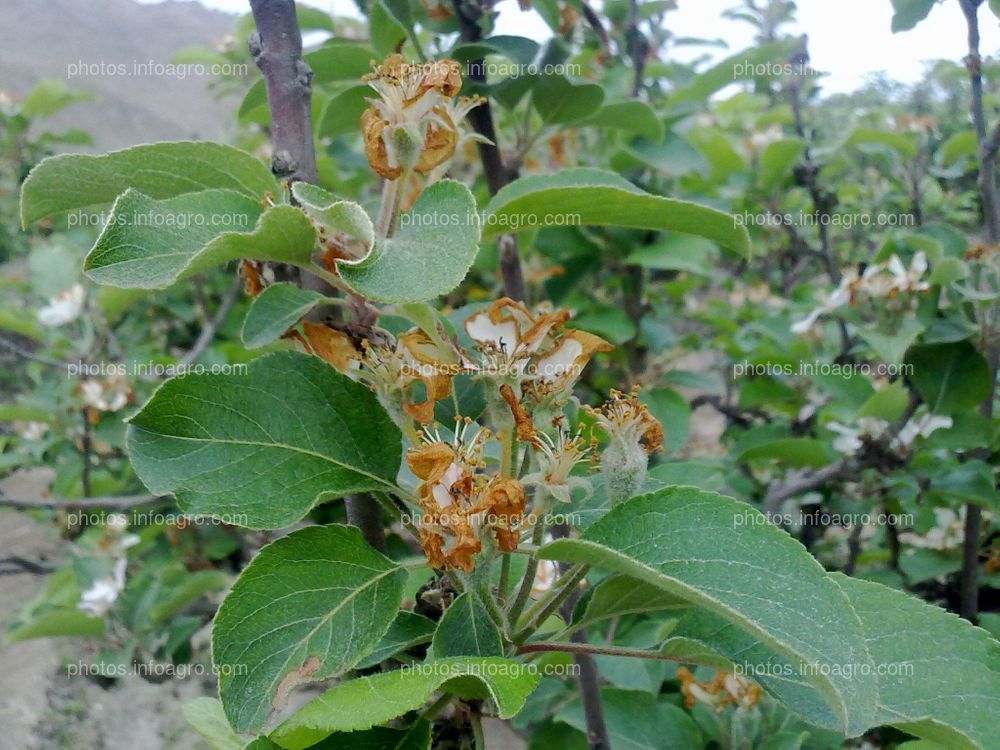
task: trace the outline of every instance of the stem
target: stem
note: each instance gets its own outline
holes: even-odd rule
[[[615,646],[599,645],[584,643],[549,641],[537,641],[519,646],[518,653],[522,654],[536,652],[563,652],[575,654],[606,655],[680,662],[675,656],[665,655],[659,652]]]
[[[969,74],[971,89],[971,114],[977,136],[980,160],[979,185],[986,239],[991,245],[1000,241],[1000,205],[996,185],[996,172],[997,140],[992,136],[987,138],[983,98],[978,11],[981,0],[959,0],[966,19],[968,30],[968,55],[965,60]],[[970,503],[966,505],[965,534],[963,544],[963,559],[960,588],[960,615],[973,623],[977,621],[979,582],[979,549],[983,510],[977,505]],[[992,418],[998,353],[992,344],[990,332],[987,330],[983,340],[991,378],[989,392],[980,406],[980,414],[988,418]],[[976,452],[979,458],[988,458],[988,448]]]
[[[394,231],[402,193],[402,186],[406,179],[405,174],[394,180],[385,180],[383,184],[382,197],[378,215],[376,220],[375,233],[377,237],[384,238],[390,237]]]
[[[271,118],[271,136],[273,148],[272,169],[277,177],[314,183],[318,180],[310,120],[310,108],[312,72],[302,58],[302,39],[296,18],[294,0],[249,0],[257,30],[249,39],[250,51],[264,78]]]
[[[472,109],[467,118],[476,133],[487,140],[476,143],[489,193],[491,197],[518,176],[516,170],[510,170],[505,166],[498,145],[490,102],[488,100],[479,106]],[[498,239],[497,244],[504,295],[521,302],[526,299],[523,271],[516,238],[511,234],[505,234]],[[482,11],[479,6],[462,0],[452,0],[462,40],[469,43],[481,41],[482,31],[478,23]],[[485,62],[482,57],[467,62],[466,77],[480,84],[486,84]]]
[[[554,593],[548,600],[542,599],[536,602],[523,616],[529,621],[514,637],[514,642],[519,644],[524,642],[533,633],[576,591],[580,582],[586,575],[589,570],[589,566],[582,564],[576,564],[566,572],[557,584],[558,588],[553,587]]]
[[[536,576],[539,563],[536,552],[531,555],[517,593],[509,611],[510,621],[516,624],[528,600]],[[541,545],[544,537],[546,522],[545,517],[541,516],[533,529],[532,540],[532,545],[537,548]]]
[[[473,732],[475,745],[476,750],[486,750],[485,738],[482,726],[481,717],[477,712],[472,712],[470,715],[470,721]]]
[[[429,722],[433,720],[442,709],[448,705],[454,697],[450,694],[444,693],[424,710],[421,715],[420,718],[428,721]]]
[[[378,502],[369,494],[353,494],[345,496],[345,503],[348,523],[359,528],[364,539],[369,545],[378,551],[383,553],[387,551],[384,531],[384,527]]]
[[[511,560],[511,555],[508,553],[503,553],[501,560],[501,566],[498,589],[499,598],[501,603],[506,603],[510,572]]]
[[[476,595],[479,597],[491,618],[500,630],[505,642],[509,636],[510,627],[504,614],[499,608],[490,588],[488,581],[488,577],[483,577],[475,587]]]
[[[416,526],[411,522],[403,519],[403,511],[385,492],[373,491],[372,494],[381,506],[392,516],[400,522],[415,539],[419,539],[419,532]]]

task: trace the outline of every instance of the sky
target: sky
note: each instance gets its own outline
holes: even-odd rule
[[[890,28],[892,13],[890,0],[799,0],[795,30],[809,35],[813,68],[829,74],[824,80],[824,90],[828,93],[852,91],[862,85],[866,76],[884,69],[894,80],[913,82],[922,75],[923,61],[942,58],[958,61],[966,55],[966,27],[958,0],[943,0],[919,26],[908,32],[893,34]],[[738,4],[736,0],[679,0],[679,9],[667,15],[667,23],[678,36],[722,39],[728,43],[730,50],[712,52],[719,59],[751,45],[753,32],[747,24],[722,20],[721,12]],[[500,12],[497,33],[522,35],[541,40],[548,36],[547,28],[535,12],[520,12],[516,0],[501,0],[496,7]],[[994,54],[1000,47],[1000,22],[984,5],[980,10],[983,53]],[[308,4],[337,14],[358,16],[353,0],[306,0]],[[244,12],[249,8],[247,0],[197,0],[206,6],[232,12]],[[707,49],[677,51],[676,58],[686,60]]]

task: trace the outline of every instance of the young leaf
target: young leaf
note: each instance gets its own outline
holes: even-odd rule
[[[391,657],[414,646],[430,642],[436,629],[437,623],[424,616],[407,611],[400,611],[381,640],[372,652],[365,657],[356,665],[356,669],[364,669],[374,666]]]
[[[218,610],[212,630],[212,657],[219,674],[219,692],[228,720],[237,731],[250,731],[263,725],[272,706],[279,709],[297,683],[324,679],[350,668],[376,645],[393,621],[401,601],[406,571],[367,545],[356,527],[332,525],[306,527],[265,546],[243,571]]]
[[[451,180],[440,180],[424,190],[408,213],[400,217],[400,226],[394,235],[377,241],[368,256],[356,262],[340,261],[338,267],[341,277],[352,289],[368,299],[391,303],[424,301],[448,293],[462,282],[476,256],[480,235],[480,230],[475,201],[468,187]]]
[[[501,635],[482,602],[474,595],[467,592],[459,596],[445,612],[433,637],[431,649],[436,658],[460,656],[477,656],[486,657],[503,655],[503,649]]]
[[[617,174],[597,169],[575,168],[552,175],[521,178],[502,189],[492,198],[485,211],[483,221],[483,239],[488,240],[504,233],[521,231],[548,226],[564,226],[568,224],[618,226],[642,229],[670,230],[707,238],[739,256],[749,257],[751,249],[749,236],[745,228],[737,225],[732,216],[717,210],[693,203],[647,194]]]
[[[664,610],[684,610],[690,607],[690,603],[659,588],[625,575],[613,575],[602,580],[582,602],[583,612],[574,618],[574,625],[583,628],[602,620],[626,614],[643,613]]]
[[[162,199],[208,189],[233,190],[258,202],[268,191],[277,192],[277,184],[268,167],[252,155],[230,146],[209,142],[182,141],[146,144],[98,156],[78,154],[63,154],[44,159],[30,172],[21,189],[21,219],[24,226],[52,214],[110,203],[128,188],[133,188],[154,199]]]
[[[500,718],[509,718],[519,711],[539,680],[537,666],[499,657],[483,658],[458,657],[420,664],[340,683],[305,705],[271,733],[270,738],[288,750],[303,750],[333,732],[347,732],[368,729],[422,706],[436,690],[445,689],[467,698],[492,698]]]
[[[998,750],[1000,739],[996,731],[996,717],[1000,712],[1000,644],[984,631],[948,612],[885,586],[832,573],[831,578],[844,590],[860,619],[869,650],[877,667],[878,697],[873,725],[891,724],[904,731],[954,750]]]
[[[546,124],[562,124],[580,120],[596,113],[604,100],[604,90],[596,84],[574,84],[563,75],[543,75],[538,78],[532,93],[532,104]]]
[[[317,502],[356,492],[393,487],[401,458],[401,434],[369,389],[347,378],[318,358],[294,352],[279,352],[256,359],[244,371],[225,374],[188,374],[165,382],[130,421],[127,440],[130,458],[138,476],[154,494],[174,493],[181,508],[189,514],[214,516],[249,528],[282,528],[302,518]]]
[[[621,129],[643,136],[655,143],[662,141],[665,133],[664,125],[649,104],[636,100],[607,103],[580,124]]]
[[[762,514],[745,503],[690,487],[675,487],[636,497],[616,507],[586,530],[581,540],[559,540],[544,546],[540,554],[547,559],[589,563],[634,577],[684,598],[746,631],[794,663],[810,665],[809,682],[830,703],[846,734],[856,735],[869,726],[876,696],[873,681],[844,676],[838,666],[846,662],[872,668],[856,619],[845,596],[801,544],[771,524]]]
[[[267,287],[254,299],[244,321],[240,339],[249,350],[259,348],[276,340],[295,324],[317,304],[321,303],[325,298],[321,293],[303,289],[288,283],[277,283]]]
[[[797,138],[789,138],[776,141],[767,146],[761,156],[759,176],[762,189],[768,192],[772,191],[778,187],[802,154],[806,145],[804,140]]]
[[[85,273],[97,283],[123,288],[156,289],[166,288],[184,276],[240,258],[275,261],[307,266],[315,243],[315,230],[300,209],[286,205],[275,206],[260,214],[260,205],[248,198],[230,190],[208,190],[158,201],[130,188],[114,203],[110,219],[84,262]]]

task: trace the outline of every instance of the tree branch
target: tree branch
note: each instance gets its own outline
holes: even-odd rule
[[[490,102],[488,100],[470,111],[468,119],[476,133],[487,140],[476,143],[489,193],[492,197],[503,187],[518,177],[517,171],[508,169],[504,163],[497,142],[497,137]],[[521,301],[526,300],[526,291],[520,255],[516,237],[512,234],[505,234],[498,239],[497,244],[504,296]],[[462,40],[469,43],[478,42],[482,37],[482,32],[477,22],[484,12],[479,5],[461,0],[452,0]],[[482,57],[467,62],[466,77],[480,84],[486,84],[485,62]]]
[[[982,80],[978,13],[981,0],[959,0],[967,25],[968,56],[964,59],[969,75],[971,91],[970,109],[979,147],[980,168],[979,181],[985,235],[989,244],[996,244],[1000,239],[1000,205],[996,184],[996,163],[997,149],[1000,144],[1000,125],[987,137]],[[979,550],[982,521],[982,508],[970,502],[966,507],[965,531],[963,545],[963,562],[960,583],[960,615],[974,623],[977,621],[979,584]],[[987,335],[984,340],[991,379],[989,393],[980,406],[980,413],[987,418],[992,417],[998,353]]]
[[[264,78],[272,124],[271,135],[273,149],[272,170],[279,178],[314,183],[318,180],[310,120],[312,71],[302,58],[302,40],[296,17],[294,0],[249,0],[257,31],[250,36],[248,45],[252,56]]]

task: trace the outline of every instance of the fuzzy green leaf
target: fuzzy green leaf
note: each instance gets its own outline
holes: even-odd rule
[[[229,190],[212,190],[178,196],[159,201],[130,188],[114,203],[110,219],[84,262],[85,273],[97,283],[123,288],[156,289],[166,288],[184,276],[240,258],[274,261],[307,266],[315,243],[315,230],[300,209],[285,205],[274,206],[261,214],[259,205],[245,196]]]
[[[241,336],[244,345],[249,349],[259,348],[278,339],[316,305],[326,299],[322,294],[300,288],[290,283],[279,283],[268,286],[254,299],[244,321]]]
[[[208,189],[223,189],[238,192],[256,201],[261,199],[267,191],[276,192],[277,184],[268,167],[251,154],[232,147],[210,142],[183,141],[146,144],[102,155],[64,154],[45,159],[32,170],[21,189],[21,219],[24,226],[50,215],[70,210],[108,204],[130,187],[155,199],[162,199]]]
[[[219,693],[229,721],[237,731],[249,731],[264,725],[273,702],[280,708],[292,688],[301,682],[320,680],[345,671],[374,648],[392,622],[401,601],[406,575],[405,570],[367,545],[356,527],[332,525],[306,527],[265,546],[244,570],[218,610],[212,630],[212,660],[219,672]]]
[[[577,168],[546,176],[533,176],[519,179],[501,190],[492,198],[485,211],[483,222],[483,239],[488,240],[507,232],[519,232],[547,226],[564,226],[568,224],[616,226],[644,229],[677,231],[713,240],[723,248],[740,256],[749,257],[751,250],[749,235],[744,227],[737,226],[732,216],[717,210],[693,203],[648,194],[616,174],[598,169]]]
[[[888,587],[832,573],[831,577],[846,593],[861,621],[868,648],[877,667],[878,693],[874,725],[890,724],[918,737],[937,742],[951,750],[998,750],[1000,738],[996,730],[996,718],[1000,713],[1000,644],[984,631],[948,612]]]
[[[270,738],[288,750],[303,750],[331,733],[363,730],[388,721],[421,706],[440,688],[468,698],[492,698],[500,718],[509,718],[519,711],[538,682],[539,672],[535,665],[498,657],[486,658],[459,657],[420,664],[341,683],[308,703],[271,733]]]
[[[475,201],[468,187],[451,180],[440,180],[424,190],[409,212],[400,217],[398,229],[392,237],[376,241],[370,253],[357,262],[339,261],[338,267],[341,277],[353,290],[372,300],[392,303],[425,301],[450,292],[461,283],[470,268],[478,250],[480,230]]]
[[[431,649],[436,658],[460,656],[475,656],[486,657],[503,655],[503,649],[501,635],[482,602],[474,594],[462,593],[448,608],[440,621],[433,637]]]
[[[320,359],[296,352],[279,352],[256,359],[244,371],[225,374],[188,374],[165,382],[138,413],[129,420],[128,449],[135,470],[150,491],[160,494],[174,493],[181,508],[191,515],[209,515],[252,528],[282,528],[302,518],[316,503],[353,492],[392,488],[401,459],[401,433],[368,389],[342,375]]]
[[[672,487],[626,501],[588,528],[581,540],[559,540],[544,546],[540,554],[548,559],[588,563],[632,576],[688,600],[744,630],[795,664],[811,665],[810,684],[826,698],[846,734],[858,734],[870,725],[876,696],[872,680],[846,679],[836,666],[846,662],[872,667],[857,620],[847,599],[800,543],[769,523],[761,513],[745,503],[690,487]]]

